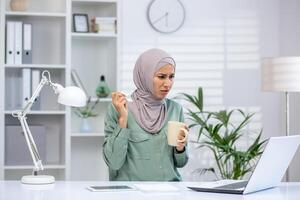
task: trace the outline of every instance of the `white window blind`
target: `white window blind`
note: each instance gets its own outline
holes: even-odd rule
[[[127,40],[123,45],[122,56],[121,60],[122,64],[119,85],[121,90],[130,93],[135,89],[132,74],[135,62],[139,54],[147,49],[155,47],[163,49],[172,55],[177,63],[175,81],[171,92],[168,97],[173,97],[177,94],[183,92],[191,94],[195,94],[199,86],[203,87],[205,108],[211,110],[215,110],[226,107],[223,102],[224,84],[224,72],[234,69],[258,69],[260,64],[259,43],[259,26],[258,19],[255,13],[247,12],[242,14],[232,14],[224,19],[200,20],[192,27],[188,27],[177,33],[168,35],[160,34],[152,36],[137,36],[132,39]],[[243,110],[248,108],[241,107]]]

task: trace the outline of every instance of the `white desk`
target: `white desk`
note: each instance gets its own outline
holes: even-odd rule
[[[58,181],[54,184],[46,187],[38,187],[21,184],[19,181],[0,181],[0,200],[195,200],[269,200],[300,200],[300,183],[282,183],[280,187],[246,195],[240,195],[218,194],[197,192],[190,190],[185,186],[190,184],[185,182],[165,183],[164,184],[170,184],[178,188],[178,192],[150,192],[132,191],[110,192],[91,192],[85,188],[91,185],[107,185],[122,184],[131,185],[139,182],[72,182]],[[146,184],[146,182],[140,182],[138,183]],[[156,184],[152,182],[151,184]],[[157,184],[162,184],[161,182]]]

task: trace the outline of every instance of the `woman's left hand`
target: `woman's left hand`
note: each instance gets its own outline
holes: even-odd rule
[[[176,149],[179,153],[180,152],[184,151],[185,146],[187,142],[188,136],[189,135],[184,133],[186,132],[182,131],[178,134],[177,141]],[[187,125],[184,127],[188,133],[189,129]]]

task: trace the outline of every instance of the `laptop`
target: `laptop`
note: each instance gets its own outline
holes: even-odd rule
[[[300,135],[293,135],[295,136],[272,137],[268,140],[267,144],[249,180],[248,181],[242,180],[222,180],[214,182],[201,183],[197,185],[189,186],[187,187],[193,190],[203,192],[225,193],[234,194],[246,194],[275,187],[279,185],[284,174],[297,150],[300,143]]]

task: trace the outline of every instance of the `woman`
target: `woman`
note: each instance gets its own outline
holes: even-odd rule
[[[141,54],[136,62],[133,74],[135,84],[137,88],[131,96],[133,101],[128,103],[125,96],[122,92],[114,92],[112,95],[112,104],[108,109],[105,121],[105,141],[103,147],[104,158],[109,168],[110,180],[123,181],[180,181],[181,177],[176,168],[182,167],[187,163],[188,159],[187,153],[185,148],[187,139],[183,133],[179,134],[177,145],[176,147],[172,147],[167,144],[167,125],[168,121],[184,121],[182,107],[175,102],[166,98],[173,84],[175,72],[175,62],[167,53],[159,49],[151,49]]]

